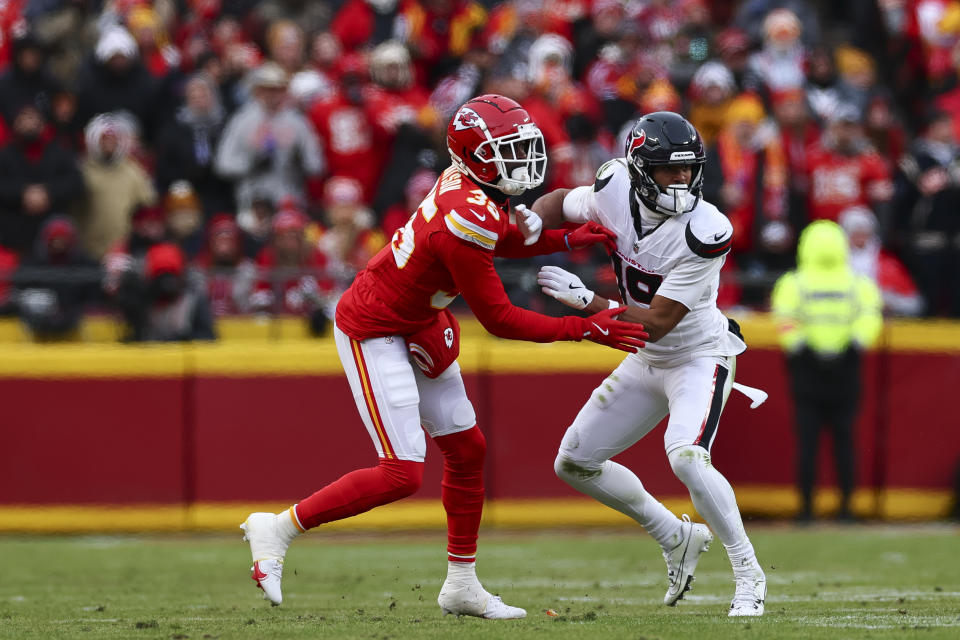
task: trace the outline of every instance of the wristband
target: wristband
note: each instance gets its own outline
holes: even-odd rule
[[[570,232],[568,232],[564,234],[563,239],[568,251],[572,251],[572,249],[570,245],[568,239],[569,234],[570,236]]]
[[[623,305],[621,305],[621,303],[613,299],[609,299],[608,304],[608,309],[613,309],[618,308]]]

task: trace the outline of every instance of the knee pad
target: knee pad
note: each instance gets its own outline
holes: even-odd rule
[[[709,452],[700,446],[688,445],[683,445],[672,450],[667,456],[674,474],[688,487],[691,482],[695,482],[701,471],[711,465]]]
[[[472,428],[446,435],[435,437],[434,441],[438,446],[443,454],[447,465],[451,464],[463,468],[482,468],[486,451],[486,440],[481,430],[476,425]]]
[[[460,428],[468,428],[473,427],[478,433],[480,429],[476,429],[476,414],[473,406],[469,399],[464,397],[457,401],[453,408],[452,415],[452,421],[455,427]],[[483,436],[480,432],[480,437],[482,440]],[[485,449],[485,440],[483,445]]]
[[[379,468],[391,485],[395,487],[396,492],[403,497],[411,495],[419,489],[422,483],[424,463],[415,461],[405,460],[380,458]]]
[[[473,406],[466,394],[457,364],[455,362],[436,379],[428,380],[420,375],[419,379],[423,387],[420,397],[419,407],[421,423],[429,435],[434,438],[469,429],[477,424],[476,414]]]
[[[587,480],[597,476],[601,473],[603,463],[575,461],[569,457],[561,450],[556,457],[554,464],[554,470],[557,476],[569,484],[574,484],[579,481]]]

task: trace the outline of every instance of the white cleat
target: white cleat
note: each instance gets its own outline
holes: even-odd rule
[[[281,584],[284,558],[288,545],[276,531],[276,515],[272,513],[252,513],[240,527],[245,533],[243,539],[249,542],[253,561],[252,578],[263,591],[263,597],[276,606],[282,603]]]
[[[701,553],[708,551],[713,536],[707,526],[690,522],[689,515],[683,514],[681,528],[681,541],[677,546],[668,551],[663,551],[668,570],[668,589],[664,597],[664,604],[674,606],[692,586],[695,570]]]
[[[438,598],[438,602],[444,614],[466,615],[489,619],[517,619],[526,617],[526,611],[521,608],[510,606],[504,603],[500,597],[489,593],[479,583],[453,586],[449,581],[445,581]]]
[[[762,616],[764,612],[764,603],[767,592],[765,574],[758,568],[754,575],[737,577],[735,594],[729,610],[728,616],[732,617],[745,616]]]

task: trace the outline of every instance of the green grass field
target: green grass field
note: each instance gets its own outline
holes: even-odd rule
[[[789,638],[960,638],[960,529],[949,525],[821,527],[755,526],[749,527],[770,581],[766,616],[760,619],[728,619],[725,615],[733,587],[727,559],[719,542],[701,560],[694,589],[676,609],[659,606],[665,587],[665,568],[657,546],[647,536],[627,530],[563,532],[483,532],[478,570],[487,589],[528,610],[527,620],[490,621],[442,616],[435,600],[446,569],[443,532],[359,536],[313,532],[294,544],[287,556],[283,607],[270,608],[250,579],[248,547],[237,537],[0,537],[3,576],[0,582],[0,638],[356,638],[361,639],[586,638],[664,639]],[[548,608],[560,613],[557,618],[545,615]]]

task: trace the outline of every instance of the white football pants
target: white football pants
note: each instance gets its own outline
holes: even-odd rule
[[[476,425],[475,411],[466,394],[458,363],[454,362],[438,378],[428,378],[412,363],[405,340],[399,336],[381,337],[358,341],[351,338],[334,325],[334,335],[338,353],[352,391],[358,411],[380,457],[423,462],[426,450],[424,431],[432,438],[469,429]]]
[[[720,416],[732,386],[735,370],[735,357],[703,357],[675,367],[652,367],[636,357],[627,357],[593,392],[564,436],[560,450],[565,457],[586,467],[596,466],[623,451],[645,436],[669,413],[669,418],[664,437],[664,445],[668,455],[680,445],[697,445],[709,451],[716,436]]]
[[[753,550],[745,534],[733,491],[728,482],[711,464],[709,452],[716,435],[720,416],[732,386],[735,370],[735,357],[716,357],[710,356],[670,368],[652,367],[636,357],[628,357],[595,390],[563,437],[555,467],[558,476],[575,488],[636,520],[666,549],[675,544],[681,522],[648,493],[632,471],[610,460],[645,436],[669,413],[669,418],[664,437],[664,446],[674,472],[688,489],[695,507],[728,548],[738,554]]]

